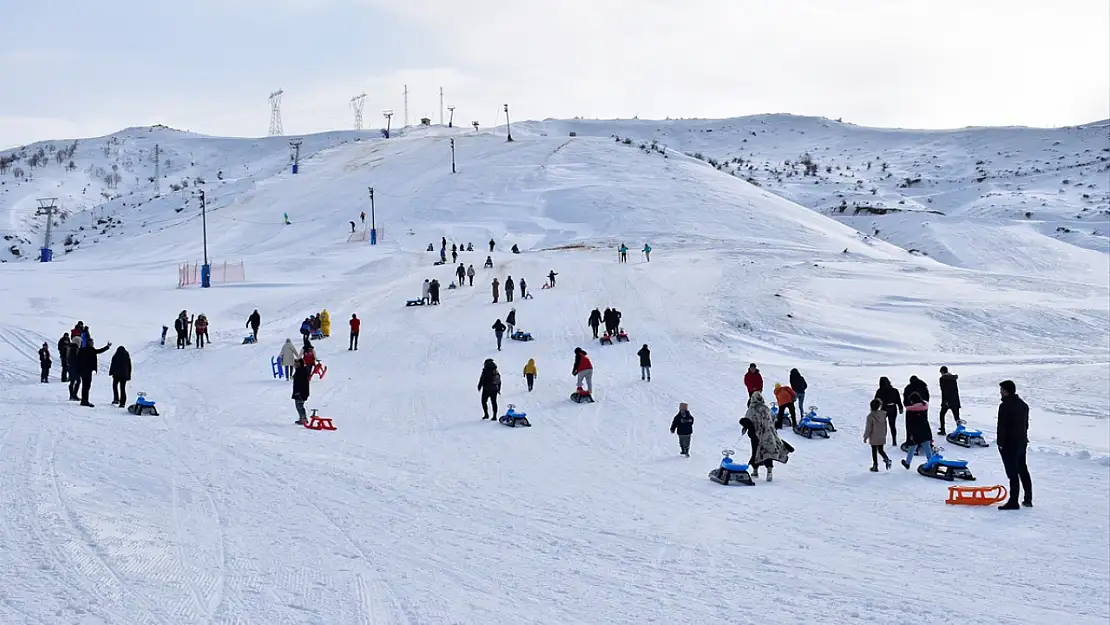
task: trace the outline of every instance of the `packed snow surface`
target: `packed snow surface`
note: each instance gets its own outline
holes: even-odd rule
[[[48,263],[6,263],[0,271],[0,402],[8,410],[0,425],[0,624],[373,624],[914,623],[930,619],[972,624],[1105,624],[1110,615],[1110,296],[1104,251],[1053,240],[1026,226],[955,231],[943,238],[961,264],[915,255],[670,149],[667,158],[613,140],[521,126],[513,138],[433,128],[385,140],[340,133],[305,138],[299,175],[288,173],[286,142],[213,139],[149,130],[173,162],[207,150],[190,177],[205,177],[208,256],[216,263],[244,261],[247,282],[177,289],[177,263],[200,259],[202,223],[193,185],[125,208],[116,232]],[[964,417],[993,442],[999,380],[1013,379],[1031,408],[1030,455],[1036,507],[1015,512],[945,505],[948,484],[899,467],[874,474],[860,434],[879,376],[901,387],[916,373],[933,391],[932,426],[937,427],[939,365],[959,373]],[[796,366],[809,381],[807,402],[839,428],[827,441],[782,434],[798,451],[753,487],[722,487],[706,478],[728,447],[745,460],[750,449],[738,426],[747,396],[740,378],[750,362],[758,363],[769,390]],[[315,342],[328,374],[313,382],[308,407],[335,421],[336,432],[296,427],[290,384],[271,375],[270,361],[305,316],[327,308],[333,337]],[[68,401],[58,378],[57,339],[80,318],[100,345],[107,343],[88,409]],[[135,416],[109,404],[108,361],[119,344],[130,350],[135,372],[128,389],[156,400],[161,416]],[[476,385],[485,358],[496,359],[503,379],[500,413],[512,402],[534,425],[518,430],[482,420]],[[208,315],[213,343],[202,350],[158,345],[159,334],[181,309]],[[632,342],[600,347],[585,324],[591,308],[619,307]],[[942,442],[947,457],[967,459],[979,486],[1007,483],[995,448],[965,450]],[[595,366],[595,404],[572,404],[572,349],[586,348]],[[475,245],[459,259],[477,270],[475,285],[448,290],[456,265],[434,266],[441,240]],[[695,419],[691,459],[682,457],[668,427],[679,402],[688,402]],[[533,342],[508,341],[498,353],[490,325],[512,308]],[[372,186],[380,243],[347,242],[351,221],[368,209]],[[490,281],[525,278],[535,299],[491,304]],[[405,307],[428,277],[443,282],[442,306]],[[36,351],[45,340],[55,355],[50,384],[39,384]],[[257,307],[263,322],[258,345],[241,345],[247,316]],[[642,383],[635,353],[644,342],[652,348],[653,380]],[[347,318],[362,318],[360,350],[347,351]],[[530,357],[540,369],[535,392],[527,393],[521,369]],[[616,262],[621,242],[631,247],[629,264]],[[540,289],[551,269],[559,273],[555,289]],[[495,268],[482,269],[491,237]],[[637,251],[647,242],[654,248],[650,263]],[[450,173],[453,137],[459,173]]]

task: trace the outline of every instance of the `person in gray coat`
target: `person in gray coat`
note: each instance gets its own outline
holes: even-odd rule
[[[887,414],[883,407],[882,401],[874,398],[870,403],[870,411],[866,419],[865,428],[863,435],[864,442],[870,444],[873,463],[869,471],[878,472],[878,458],[881,454],[887,470],[891,468],[892,462],[884,451],[885,439],[888,431],[886,419]]]

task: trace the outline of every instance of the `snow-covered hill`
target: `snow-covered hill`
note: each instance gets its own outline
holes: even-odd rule
[[[661,157],[665,148],[694,155],[721,171],[746,180],[879,238],[959,267],[992,268],[993,255],[980,253],[981,248],[1030,248],[1031,256],[1066,257],[1074,246],[1109,253],[1110,244],[1110,121],[1057,129],[1011,128],[972,128],[948,131],[926,131],[867,128],[828,119],[787,115],[764,115],[721,120],[550,120],[522,124],[532,130],[557,135],[604,136]],[[968,236],[980,239],[976,245],[966,245]],[[1035,261],[1015,268],[1028,271]]]
[[[647,154],[605,137],[576,136],[521,127],[513,138],[431,127],[386,140],[335,135],[302,152],[302,173],[290,174],[284,142],[236,143],[205,160],[223,166],[272,160],[272,169],[219,187],[205,164],[209,256],[246,262],[248,282],[177,290],[176,263],[202,254],[198,206],[181,192],[162,225],[108,238],[48,263],[6,263],[0,270],[0,403],[10,408],[0,429],[0,623],[642,624],[655,622],[902,623],[940,612],[960,623],[1105,623],[1110,614],[1110,460],[1110,289],[1103,274],[1014,271],[1027,252],[1008,248],[989,250],[997,269],[954,268],[883,242],[680,153]],[[993,441],[999,380],[1013,378],[1032,409],[1030,437],[1036,507],[1012,513],[944,505],[948,485],[895,467],[873,475],[860,431],[878,377],[922,376],[934,391],[941,363],[959,373],[965,417]],[[747,396],[740,379],[749,362],[759,362],[768,390],[797,366],[809,381],[808,400],[839,427],[828,441],[783,434],[798,450],[769,483],[728,489],[706,479],[726,447],[746,459],[749,445],[737,427]],[[328,374],[313,383],[308,407],[336,420],[336,433],[295,428],[289,383],[271,378],[270,361],[305,316],[325,308],[331,313],[333,337],[316,343]],[[111,350],[102,356],[89,409],[66,401],[62,384],[38,384],[35,351],[81,319]],[[129,348],[135,367],[130,389],[157,399],[161,417],[135,417],[108,404],[107,360],[118,344]],[[500,364],[505,404],[527,412],[534,427],[514,430],[482,420],[475,385],[486,357]],[[181,308],[208,314],[214,342],[203,350],[159,346],[157,335]],[[594,307],[618,307],[633,342],[602,347],[591,339],[585,318]],[[597,404],[570,403],[572,349],[580,345],[594,358]],[[458,260],[478,270],[475,286],[447,290],[455,265],[433,265],[440,238],[475,245]],[[946,456],[967,458],[980,485],[1006,482],[996,451],[946,446]],[[668,428],[678,402],[688,402],[696,419],[691,459],[682,458]],[[347,243],[350,222],[369,209],[367,187],[374,187],[381,244]],[[511,308],[534,340],[495,347],[491,324]],[[526,278],[534,299],[491,304],[490,282]],[[444,283],[441,307],[404,307],[429,277]],[[247,315],[257,308],[264,319],[259,345],[240,345]],[[347,351],[346,321],[354,313],[363,320],[360,351]],[[645,342],[652,350],[653,380],[641,382],[636,351]],[[520,370],[533,357],[540,369],[536,389],[527,393]],[[616,262],[621,241],[633,248],[632,263]],[[539,289],[551,269],[559,273],[555,289]],[[650,264],[634,252],[646,242],[654,247]],[[492,237],[494,269],[481,269]]]

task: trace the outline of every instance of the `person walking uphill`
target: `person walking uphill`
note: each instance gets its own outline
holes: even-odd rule
[[[500,393],[501,387],[501,379],[495,363],[493,359],[485,359],[483,369],[478,383],[477,388],[481,393],[481,399],[483,411],[483,420],[490,419],[496,422],[498,418],[497,414],[498,410],[497,401],[497,397]],[[492,404],[493,415],[491,417],[487,403]]]
[[[585,383],[585,389],[592,393],[592,374],[593,372],[592,363],[588,357],[587,352],[580,348],[574,348],[575,358],[571,374],[576,376],[577,388],[583,388],[583,383]]]
[[[996,434],[996,442],[1009,482],[1009,500],[998,508],[1002,510],[1015,510],[1021,508],[1018,504],[1020,489],[1024,489],[1025,493],[1022,505],[1032,507],[1032,489],[1031,478],[1027,464],[1028,428],[1029,406],[1017,395],[1015,383],[1009,379],[999,384],[1001,399],[998,411]]]
[[[886,414],[891,435],[892,445],[898,446],[897,437],[897,416],[903,412],[903,405],[901,397],[897,389],[893,387],[889,379],[884,376],[879,379],[879,387],[876,392],[874,398],[880,401],[883,409]]]
[[[688,410],[688,405],[685,403],[680,403],[678,412],[672,420],[670,431],[673,434],[677,433],[680,447],[680,454],[689,458],[689,449],[694,419]]]
[[[40,361],[40,373],[41,383],[48,383],[50,369],[52,364],[48,342],[44,342],[38,353]]]
[[[949,410],[952,412],[954,421],[958,425],[960,421],[960,410],[961,406],[958,387],[958,376],[949,372],[947,366],[942,366],[940,369],[939,385],[941,390],[941,396],[940,427],[937,433],[942,435],[946,434],[945,416]]]
[[[468,285],[473,287],[473,283],[476,272],[472,264],[468,266],[466,271],[466,275],[468,279]]]
[[[863,441],[871,445],[871,451],[873,463],[869,471],[878,472],[878,457],[882,456],[887,470],[891,468],[892,462],[885,452],[884,448],[887,431],[886,413],[883,409],[881,399],[872,399],[870,405],[870,411],[867,416],[863,436]]]
[[[804,415],[806,414],[806,410],[804,402],[806,392],[808,385],[805,379],[800,373],[796,367],[790,370],[789,379],[791,389],[795,392],[797,399],[797,405],[798,411]]]
[[[129,353],[123,346],[118,347],[111,360],[109,371],[109,375],[112,379],[113,391],[113,399],[112,404],[126,408],[126,383],[131,380],[132,370],[132,364]]]
[[[293,385],[291,398],[294,400],[296,410],[298,414],[298,419],[295,423],[299,425],[306,425],[308,421],[304,403],[309,399],[310,393],[310,383],[311,373],[308,367],[303,360],[298,358],[294,362]]]
[[[588,319],[588,325],[591,327],[594,339],[600,338],[598,332],[602,319],[602,313],[596,308],[592,310]]]
[[[534,359],[529,359],[523,370],[523,374],[526,380],[528,391],[532,393],[535,379],[537,376],[537,368]]]
[[[84,346],[78,349],[77,360],[77,371],[79,375],[81,387],[81,391],[80,406],[95,407],[88,400],[91,386],[93,373],[97,370],[98,364],[97,356],[105,352],[111,347],[110,341],[102,348],[96,350],[93,340],[90,336]]]
[[[773,393],[775,397],[778,408],[777,418],[775,420],[775,429],[781,429],[786,416],[788,410],[790,414],[790,424],[792,428],[797,425],[797,417],[795,405],[796,394],[791,387],[775,383]]]
[[[68,333],[64,333],[58,342],[57,346],[61,363],[61,382],[68,382],[68,370],[69,368],[68,355],[70,343],[70,337]]]
[[[348,351],[357,351],[358,347],[358,341],[361,321],[357,318],[357,314],[353,313],[349,322],[350,330],[349,347]]]
[[[512,303],[515,289],[515,283],[511,276],[508,276],[505,283],[506,301]]]
[[[491,327],[494,331],[497,345],[497,351],[501,351],[503,338],[506,327],[504,323],[502,323],[501,319],[497,319]]]
[[[280,356],[281,362],[284,368],[284,372],[286,379],[292,379],[294,371],[294,365],[295,361],[299,360],[300,356],[291,340],[287,338],[282,348]]]
[[[763,379],[755,363],[751,363],[743,379],[745,386],[749,394],[750,399],[755,392],[762,392],[764,385]]]
[[[259,311],[256,308],[248,318],[246,327],[250,328],[252,332],[253,337],[257,342],[259,328],[261,323]]]
[[[460,263],[455,272],[457,278],[458,284],[460,287],[465,285],[465,280],[467,272],[464,264]]]
[[[639,360],[641,371],[641,380],[651,381],[650,373],[651,365],[650,350],[647,344],[643,344],[642,348],[637,353]]]
[[[752,453],[749,463],[753,478],[758,476],[759,466],[767,468],[766,481],[772,482],[773,462],[787,463],[789,454],[795,450],[789,444],[781,440],[774,428],[769,407],[765,402],[761,391],[754,391],[750,397],[746,414],[740,421],[743,434],[747,434],[752,444]]]
[[[498,303],[500,292],[500,283],[498,279],[494,278],[491,284],[492,288],[493,303]]]
[[[919,451],[929,459],[933,457],[932,431],[928,421],[928,404],[917,391],[910,393],[909,402],[905,406],[906,424],[909,447],[907,457],[900,463],[908,470],[914,457]]]

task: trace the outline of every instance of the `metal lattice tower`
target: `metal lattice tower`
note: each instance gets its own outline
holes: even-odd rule
[[[362,94],[352,97],[350,103],[354,111],[354,130],[359,131],[363,129],[363,114],[365,99],[367,96],[366,92]]]
[[[36,216],[42,216],[46,217],[46,227],[43,248],[49,250],[51,243],[52,228],[54,215],[57,208],[56,203],[58,198],[52,197],[50,198],[41,198],[36,200],[39,206],[36,212]]]
[[[268,136],[279,136],[283,134],[281,111],[281,102],[284,91],[281,89],[270,94],[269,99],[271,107],[271,112]]]

